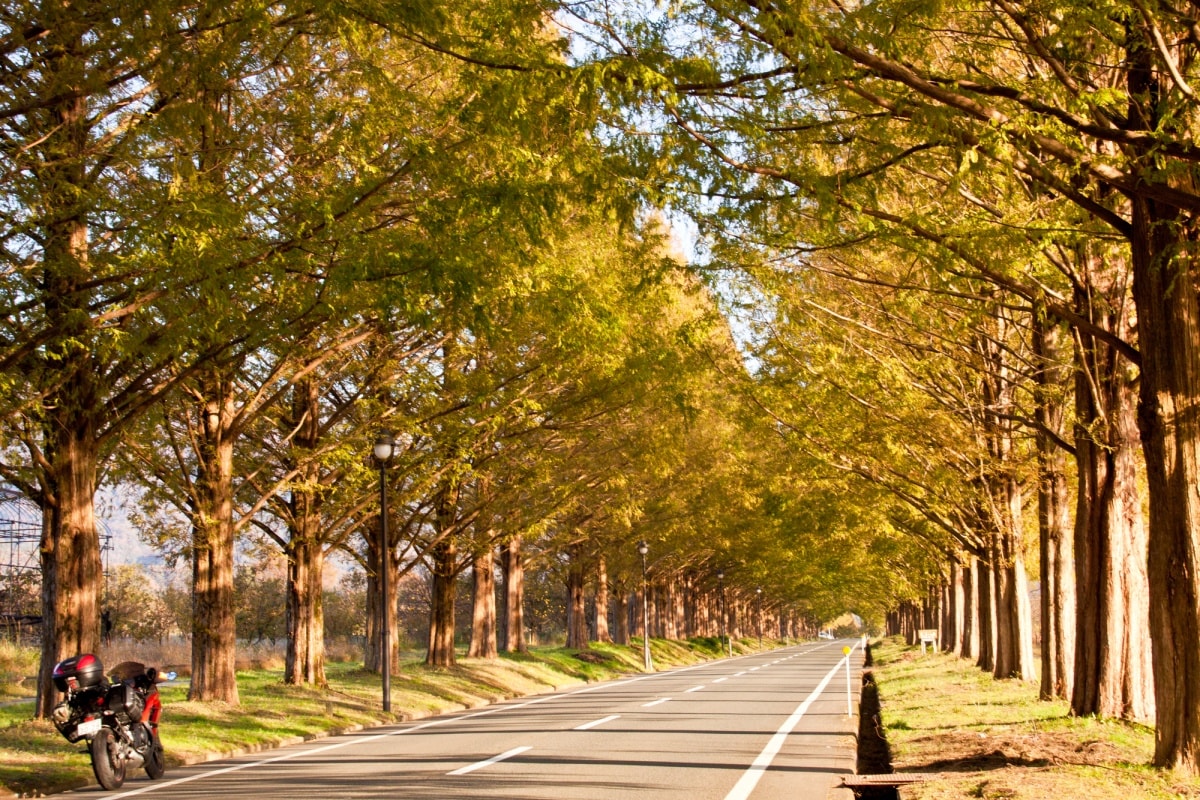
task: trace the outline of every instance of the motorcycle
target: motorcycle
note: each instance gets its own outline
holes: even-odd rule
[[[161,778],[165,771],[164,754],[158,731],[162,705],[157,686],[162,680],[174,680],[175,672],[161,673],[138,662],[127,661],[117,665],[106,678],[100,659],[93,654],[82,654],[55,664],[52,674],[55,687],[66,695],[66,699],[52,710],[51,719],[58,730],[71,744],[86,739],[95,777],[105,790],[114,790],[123,786],[128,770],[143,767],[151,779]]]

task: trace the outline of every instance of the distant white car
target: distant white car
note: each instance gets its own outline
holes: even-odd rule
[[[822,631],[817,635],[822,639],[826,639],[830,640],[834,639],[833,633],[826,631]]]

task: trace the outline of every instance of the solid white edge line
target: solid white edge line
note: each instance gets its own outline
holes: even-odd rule
[[[797,708],[772,737],[759,755],[726,796],[725,800],[747,800],[764,773],[783,746],[787,737],[796,726],[812,704],[825,689],[834,676],[849,658],[849,654],[838,661],[806,699]]]
[[[475,763],[447,773],[448,776],[461,776],[492,765],[515,756],[532,749],[532,746],[522,746],[512,749],[486,760]]]
[[[579,731],[589,730],[590,729],[614,720],[618,719],[621,715],[610,715],[603,718],[591,721],[575,727],[574,730]]]

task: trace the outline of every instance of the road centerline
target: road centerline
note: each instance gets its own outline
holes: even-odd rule
[[[493,757],[455,770],[446,774],[450,776],[461,776],[492,765],[515,756],[532,749],[532,746],[521,746],[509,750]]]
[[[574,728],[573,730],[580,731],[588,730],[606,723],[620,718],[620,715],[615,714],[585,723]]]

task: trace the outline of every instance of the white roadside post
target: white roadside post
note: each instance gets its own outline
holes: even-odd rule
[[[847,713],[848,717],[853,717],[852,700],[851,670],[850,665],[850,655],[852,651],[852,647],[844,646],[843,651],[845,657],[846,671],[846,685],[847,707]]]

